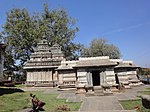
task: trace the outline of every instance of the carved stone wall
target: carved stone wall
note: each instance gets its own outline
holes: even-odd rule
[[[52,71],[33,71],[31,72],[27,72],[27,82],[41,82],[44,81],[42,82],[47,81],[52,81]]]
[[[84,67],[83,69],[81,68],[77,70],[77,79],[78,83],[85,84],[86,86],[87,82],[87,72]]]
[[[59,85],[65,85],[63,86],[68,85],[75,85],[76,81],[76,74],[74,70],[66,70],[68,71],[64,70],[66,71],[58,71],[58,75],[59,73],[58,77],[59,81]]]

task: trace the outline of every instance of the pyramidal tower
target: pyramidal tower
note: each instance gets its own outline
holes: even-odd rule
[[[57,85],[58,79],[57,75],[58,75],[56,70],[60,65],[62,60],[64,60],[63,54],[61,50],[61,48],[58,44],[54,44],[51,48],[49,45],[47,40],[46,39],[42,39],[37,45],[37,46],[34,51],[35,52],[30,55],[30,61],[29,59],[24,67],[24,68],[27,72],[27,76],[26,85],[29,86],[53,86]]]

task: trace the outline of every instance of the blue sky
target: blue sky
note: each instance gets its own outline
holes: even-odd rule
[[[123,60],[132,60],[138,65],[144,67],[150,67],[150,58],[149,60],[150,54],[150,1],[148,0],[1,0],[0,3],[0,24],[1,26],[5,24],[6,16],[6,12],[10,10],[10,9],[14,7],[25,8],[32,14],[34,12],[41,12],[42,10],[42,4],[46,2],[49,4],[50,9],[61,8],[62,8],[66,9],[70,16],[78,20],[76,25],[79,27],[80,31],[77,34],[76,39],[75,37],[75,42],[79,42],[85,44],[83,45],[88,45],[90,41],[94,38],[103,38],[107,39],[110,44],[113,44],[120,48]],[[2,29],[0,26],[0,31],[2,31]]]

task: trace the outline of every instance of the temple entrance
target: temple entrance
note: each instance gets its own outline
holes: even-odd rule
[[[92,76],[93,86],[99,86],[100,84],[100,74],[99,73],[101,72],[97,71],[92,71]]]

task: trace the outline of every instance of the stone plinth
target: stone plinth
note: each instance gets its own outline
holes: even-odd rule
[[[85,85],[86,92],[90,91],[94,91],[94,89],[92,85]]]
[[[76,92],[74,93],[79,94],[85,94],[86,93],[85,86],[84,84],[79,84],[75,86],[76,88]]]
[[[111,91],[114,92],[119,92],[119,88],[118,90],[119,86],[119,84],[114,84],[112,85],[111,86]]]
[[[112,95],[113,94],[111,90],[111,85],[107,84],[103,84],[102,87],[104,91],[104,95]]]
[[[122,80],[121,85],[123,85],[125,89],[130,89],[131,88],[128,81],[123,81]]]
[[[94,95],[99,96],[103,96],[104,95],[103,90],[101,86],[94,86],[94,93],[95,91]]]
[[[132,87],[133,87],[137,86],[142,85],[142,81],[141,83],[140,80],[129,80],[130,84],[128,84]]]
[[[87,98],[89,96],[94,96],[94,89],[92,85],[85,85],[86,93]]]

